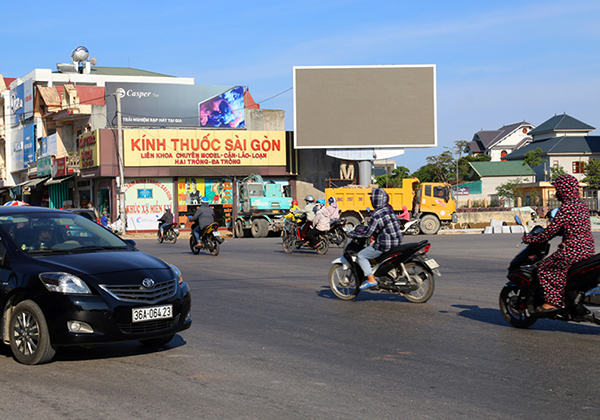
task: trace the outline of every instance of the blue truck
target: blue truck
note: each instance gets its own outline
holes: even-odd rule
[[[235,222],[235,237],[243,237],[249,234],[256,238],[266,237],[271,232],[279,232],[283,230],[284,220],[284,216],[289,213],[291,207],[292,197],[287,196],[281,184],[278,184],[272,181],[264,181],[260,175],[250,175],[237,184],[237,193],[238,201],[237,216]]]

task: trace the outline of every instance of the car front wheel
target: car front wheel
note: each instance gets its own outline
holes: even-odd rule
[[[47,325],[43,313],[37,304],[29,299],[21,302],[15,307],[11,316],[10,325],[10,344],[14,357],[20,362],[24,364],[33,365],[41,364],[49,362],[55,356],[55,350],[51,344]]]

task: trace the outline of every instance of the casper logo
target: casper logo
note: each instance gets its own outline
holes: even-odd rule
[[[118,95],[122,98],[126,97],[125,96],[129,97],[138,98],[138,99],[150,97],[150,96],[155,97],[159,97],[159,95],[151,92],[135,91],[131,89],[126,90],[122,88],[118,88],[117,91]]]

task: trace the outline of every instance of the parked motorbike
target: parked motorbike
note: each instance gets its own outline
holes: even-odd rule
[[[423,303],[430,299],[434,292],[435,276],[440,276],[438,263],[426,255],[430,248],[428,239],[417,243],[403,244],[388,251],[376,258],[373,270],[378,285],[370,289],[402,295],[411,302],[418,303]],[[357,238],[352,233],[364,231],[365,226],[360,225],[347,235],[351,240],[345,247],[343,256],[332,261],[332,267],[329,273],[329,285],[334,294],[342,300],[352,300],[359,294],[361,286],[365,279],[364,273],[357,262],[357,254],[364,248],[369,245],[369,238]]]
[[[533,325],[540,316],[535,314],[535,308],[543,303],[542,291],[537,274],[537,266],[549,253],[551,245],[547,242],[536,244],[528,244],[510,263],[507,276],[509,280],[501,290],[499,300],[500,311],[508,323],[517,328],[527,328]],[[565,292],[565,307],[551,314],[544,314],[542,317],[561,321],[588,322],[600,324],[600,287],[598,287],[600,280],[600,253],[572,265],[568,271]],[[545,229],[538,225],[533,228],[531,233],[538,234]],[[516,216],[517,223],[521,224],[520,218]]]
[[[334,244],[341,248],[345,247],[348,241],[347,233],[349,230],[346,226],[346,220],[342,218],[343,219],[339,219],[331,221],[329,230],[326,234],[329,243]]]
[[[161,223],[160,222],[157,234],[157,239],[160,244],[165,240],[169,241],[175,244],[179,235],[179,230],[176,225],[172,223],[165,225],[164,230],[162,238],[160,234]]]
[[[224,239],[222,239],[218,230],[218,224],[215,222],[211,224],[205,229],[200,238],[199,246],[196,240],[195,236],[193,232],[198,223],[194,222],[191,229],[190,238],[190,248],[193,254],[197,255],[203,248],[208,251],[214,256],[218,256],[220,249],[220,244],[224,242]]]
[[[316,237],[320,240],[316,249],[307,244],[308,239],[301,234],[301,229],[306,220],[306,214],[304,214],[298,217],[300,221],[293,220],[292,218],[286,219],[284,223],[283,242],[282,246],[285,253],[291,253],[295,250],[299,250],[303,246],[316,250],[318,254],[322,255],[326,254],[329,248],[329,243],[327,237],[327,232],[325,232]]]

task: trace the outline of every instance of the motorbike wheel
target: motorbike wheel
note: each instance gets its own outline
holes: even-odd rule
[[[503,316],[508,323],[517,328],[527,328],[531,326],[536,322],[537,318],[530,315],[527,309],[527,305],[526,298],[520,294],[521,290],[519,289],[508,286],[504,286],[499,297],[499,304],[500,310]]]
[[[196,241],[194,235],[192,234],[189,241],[190,243],[190,248],[193,254],[197,255],[200,251],[200,250],[196,245]]]
[[[175,244],[177,240],[177,236],[174,231],[171,230],[168,239],[174,244]]]
[[[208,248],[210,252],[213,256],[217,256],[219,253],[220,249],[220,245],[218,241],[213,237],[214,238],[210,238],[207,242]]]
[[[417,224],[413,224],[415,225],[411,226],[407,232],[409,234],[414,236],[419,235],[420,231],[420,230]]]
[[[343,248],[345,247],[348,241],[348,238],[346,232],[341,228],[337,228],[339,229],[336,229],[337,242],[336,243],[338,247]]]
[[[409,262],[405,264],[405,268],[410,277],[409,281],[417,283],[419,288],[410,292],[402,294],[411,302],[416,303],[424,303],[430,299],[434,291],[434,277],[432,273],[426,269],[423,264],[416,262]]]
[[[320,245],[316,248],[316,250],[319,255],[325,255],[328,251],[329,247],[329,243],[325,237],[323,237],[322,236]]]
[[[283,239],[283,245],[282,243],[283,251],[286,253],[292,253],[296,247],[295,248],[294,238],[290,235],[286,235]]]
[[[329,273],[329,284],[331,289],[335,296],[343,300],[352,300],[358,295],[360,291],[358,283],[351,268],[346,270],[342,264],[338,263],[332,266]]]

